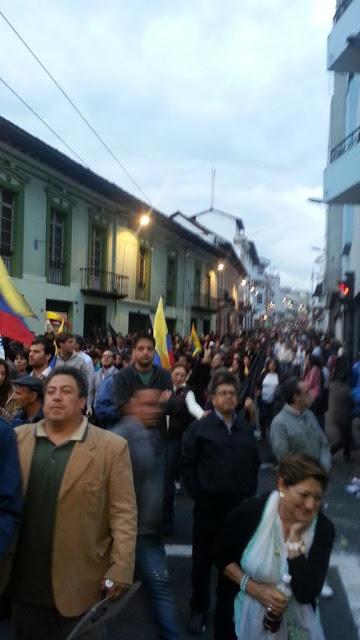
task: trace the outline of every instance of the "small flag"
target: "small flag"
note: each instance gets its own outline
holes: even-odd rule
[[[192,357],[196,357],[197,354],[202,352],[202,347],[198,336],[195,327],[194,323],[193,322],[190,337],[192,343],[194,347],[194,350],[192,354]]]
[[[65,314],[51,311],[46,311],[46,320],[49,321],[53,329],[56,334],[63,333],[65,329],[65,324],[69,324],[67,320],[65,320]]]
[[[160,297],[154,321],[153,332],[155,340],[155,347],[156,353],[154,361],[155,363],[169,370],[173,365],[175,361],[172,346],[171,336],[169,335],[163,307],[163,299]]]

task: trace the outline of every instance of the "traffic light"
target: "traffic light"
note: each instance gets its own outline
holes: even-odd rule
[[[347,297],[348,296],[350,292],[350,288],[347,284],[346,281],[340,281],[339,284],[339,290],[341,294],[343,297]]]
[[[340,294],[340,299],[344,302],[349,302],[353,300],[354,294],[354,272],[346,272],[345,275],[346,276],[344,280],[339,281],[338,287]]]

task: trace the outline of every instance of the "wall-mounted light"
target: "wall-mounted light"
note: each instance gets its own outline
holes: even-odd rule
[[[142,214],[139,221],[141,227],[147,227],[150,222],[150,215],[148,214]]]
[[[223,271],[225,266],[224,263],[220,262],[219,264],[218,262],[217,269],[219,272]]]

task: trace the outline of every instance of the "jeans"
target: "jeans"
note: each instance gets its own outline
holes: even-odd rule
[[[138,537],[136,549],[136,555],[135,578],[141,582],[150,600],[153,613],[159,628],[159,636],[160,640],[180,640],[181,637],[178,625],[176,608],[166,564],[166,559],[164,547],[159,536],[146,535]],[[112,640],[116,638],[115,632],[116,618],[108,629],[107,640]]]
[[[165,444],[165,463],[164,486],[164,512],[163,517],[165,530],[170,529],[174,526],[174,522],[175,486],[174,486],[180,462],[181,450],[181,440],[174,439],[172,440],[168,439]]]

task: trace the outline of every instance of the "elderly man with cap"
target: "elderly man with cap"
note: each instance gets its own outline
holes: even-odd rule
[[[31,375],[27,375],[14,381],[14,398],[18,407],[18,411],[15,414],[10,422],[11,427],[15,427],[23,424],[36,423],[40,421],[44,417],[42,409],[43,403],[43,384],[42,380]]]

